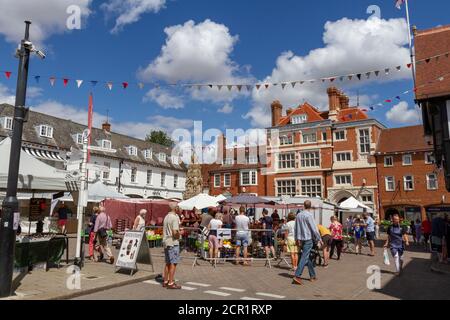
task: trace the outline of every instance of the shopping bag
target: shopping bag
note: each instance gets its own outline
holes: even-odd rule
[[[390,265],[389,254],[387,249],[384,249],[383,257],[384,259],[384,264],[386,265]]]

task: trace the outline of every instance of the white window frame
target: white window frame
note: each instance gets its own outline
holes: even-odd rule
[[[435,157],[433,152],[425,152],[425,164],[435,164],[436,162]],[[432,159],[432,161],[429,161],[428,157],[431,157]]]
[[[152,149],[147,149],[143,151],[144,154],[144,158],[147,159],[151,159],[152,157]]]
[[[352,160],[352,152],[350,151],[343,151],[341,152],[336,152],[335,155],[335,161],[338,162],[351,162]],[[342,160],[342,157],[344,154],[345,156],[344,160]],[[347,159],[347,155],[349,155],[349,159]],[[341,159],[338,158],[341,157]]]
[[[284,135],[279,137],[280,142],[280,146],[288,145],[292,145],[293,143],[293,135]]]
[[[164,162],[166,162],[166,154],[162,152],[160,153],[159,153],[158,157],[159,161]]]
[[[138,148],[135,146],[129,146],[128,149],[128,154],[131,156],[137,156],[138,154]]]
[[[244,171],[240,171],[240,186],[256,186],[258,183],[258,177],[257,170],[242,170]],[[244,181],[243,175],[248,173],[249,175],[249,183],[244,183],[243,179]]]
[[[275,187],[275,193],[278,197],[281,196],[287,195],[292,197],[296,195],[297,194],[296,189],[297,191],[297,181],[294,179],[279,179],[281,180],[276,180]],[[293,192],[288,192],[290,190]]]
[[[110,140],[105,139],[101,140],[101,147],[105,149],[110,149],[112,148],[112,144],[111,140]]]
[[[132,167],[130,171],[130,182],[133,183],[137,183],[138,169],[137,167]]]
[[[396,187],[395,177],[393,176],[386,176],[385,179],[385,188],[386,192],[394,192]],[[389,188],[390,179],[392,179],[392,188]]]
[[[160,177],[160,185],[161,187],[165,187],[166,185],[166,172],[161,172]]]
[[[384,167],[393,167],[394,165],[394,157],[392,156],[385,156],[383,160],[384,164]],[[391,164],[389,164],[391,165],[387,164],[387,160],[389,159],[391,160]]]
[[[177,156],[172,156],[171,159],[172,164],[178,165],[179,163],[179,157]]]
[[[277,159],[277,168],[281,170],[284,170],[295,169],[296,165],[295,160],[295,153],[293,152],[289,152],[287,153],[279,153]],[[289,160],[288,158],[289,155]]]
[[[292,116],[291,119],[291,124],[299,124],[306,123],[308,121],[308,117],[306,113],[305,114],[301,114]]]
[[[316,196],[322,197],[323,193],[322,177],[302,177],[300,180],[300,194],[303,196],[314,197],[318,197]],[[313,184],[312,183],[309,187],[311,192],[309,194],[306,190],[306,192],[304,192],[304,188],[308,188],[308,186],[304,186],[304,181],[311,181],[309,182],[315,181],[315,182],[319,181],[319,183]],[[314,193],[312,190],[314,188],[320,188],[320,193],[317,193],[317,189]]]
[[[219,174],[214,174],[214,186],[215,188],[219,188],[221,185],[221,175]]]
[[[403,154],[402,157],[402,165],[405,166],[412,166],[413,164],[413,159],[412,154]],[[409,157],[410,159],[410,163],[406,163],[405,160],[405,159]]]
[[[153,183],[153,170],[149,169],[146,172],[146,181],[147,185],[152,185]]]
[[[300,168],[320,168],[321,160],[321,155],[320,151],[316,150],[312,151],[306,151],[300,152]],[[309,155],[309,157],[305,157],[305,155]]]
[[[346,141],[347,139],[347,135],[346,130],[336,130],[334,133],[334,140],[337,141]],[[342,138],[338,137],[338,134],[340,134],[343,133],[344,137]]]
[[[225,157],[224,164],[225,165],[234,165],[234,158],[228,158],[230,157],[226,158]]]
[[[403,183],[404,191],[414,191],[415,187],[414,182],[414,176],[412,175],[405,175],[403,178]],[[407,183],[410,181],[406,179],[408,178],[406,177],[410,177],[411,179],[412,188],[407,188]]]
[[[317,134],[316,132],[312,132],[310,133],[302,133],[302,144],[310,144],[317,143]],[[312,140],[311,139],[307,139],[307,137],[311,137],[313,136],[316,138]]]
[[[361,195],[361,201],[364,203],[373,203],[373,195],[371,194],[363,194],[365,195]],[[370,201],[366,200],[368,199],[364,200],[364,197],[370,197],[371,199]]]
[[[108,171],[104,171],[102,172],[102,176],[103,180],[105,180],[109,181],[110,179],[110,170]],[[104,162],[104,166],[110,169],[111,167],[111,163],[109,162]]]
[[[256,155],[251,155],[253,156],[248,156],[247,159],[247,164],[257,164],[258,162],[258,156]]]
[[[436,173],[430,173],[426,175],[427,186],[427,190],[433,191],[438,190],[438,177]],[[430,187],[430,180],[431,182],[430,176],[434,176],[435,186],[434,188]]]
[[[353,182],[353,179],[352,174],[348,173],[345,173],[341,174],[335,174],[334,177],[334,181],[336,186],[351,186]],[[348,176],[350,178],[348,182],[347,180]],[[341,180],[345,177],[345,181]]]
[[[231,187],[231,173],[224,173],[224,187]],[[228,178],[228,182],[227,180]]]
[[[358,145],[358,149],[361,155],[366,155],[370,154],[371,146],[371,129],[369,128],[358,128],[358,142],[357,140]],[[366,130],[368,133],[367,137],[366,135],[362,136],[361,133],[361,132],[365,132]],[[363,144],[365,149],[366,148],[368,144],[368,150],[364,150],[363,152],[362,148]],[[362,138],[368,138],[368,141],[362,141]]]
[[[42,137],[48,138],[52,139],[53,137],[53,127],[52,127],[48,125],[40,125],[39,128],[39,135]]]
[[[173,188],[176,189],[178,188],[178,174],[174,174],[174,179]]]
[[[13,124],[14,120],[13,117],[4,117],[3,120],[3,128],[7,130],[12,130],[13,128]]]

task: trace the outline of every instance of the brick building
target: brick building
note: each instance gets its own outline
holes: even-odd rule
[[[445,188],[444,177],[442,171],[436,169],[433,153],[433,145],[424,137],[423,126],[414,126],[401,128],[387,129],[382,131],[376,153],[376,157],[378,173],[378,181],[380,193],[380,218],[386,218],[395,213],[399,214],[406,218],[411,219],[430,217],[437,212],[450,211],[450,197]]]
[[[334,87],[327,89],[329,101],[329,111],[321,111],[306,102],[294,109],[288,109],[283,117],[283,106],[277,101],[271,104],[272,120],[272,127],[267,130],[268,139],[267,154],[268,162],[266,174],[266,195],[273,196],[294,195],[318,196],[336,203],[340,203],[353,196],[373,208],[376,215],[378,208],[378,195],[376,165],[374,154],[381,130],[385,128],[378,120],[368,118],[367,114],[359,108],[349,106],[349,98]]]

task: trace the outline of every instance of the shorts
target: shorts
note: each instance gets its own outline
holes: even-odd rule
[[[373,231],[371,232],[366,232],[366,237],[368,241],[374,241],[375,239],[375,232]]]
[[[299,251],[294,238],[288,238],[287,241],[287,252],[290,253],[298,253]]]
[[[166,264],[178,264],[180,260],[180,251],[179,246],[174,246],[170,247],[166,247],[164,250],[165,256],[165,260]]]
[[[58,222],[58,226],[62,227],[66,225],[67,223],[67,219],[59,219]]]
[[[272,237],[272,236],[267,235],[263,235],[261,241],[263,247],[269,247],[274,246],[274,241]]]
[[[438,252],[442,252],[442,248],[443,240],[441,237],[431,236],[431,247],[432,251]]]
[[[330,246],[332,241],[332,236],[330,235],[325,235],[322,237],[322,241],[324,245],[325,246]]]
[[[399,257],[402,257],[404,252],[404,247],[400,248],[392,247],[390,248],[392,256],[395,257],[398,252]]]
[[[212,248],[217,249],[219,246],[219,241],[216,235],[209,235],[208,242],[209,240],[209,248]]]
[[[242,246],[247,247],[249,244],[249,239],[248,232],[237,232],[236,237],[236,246]]]

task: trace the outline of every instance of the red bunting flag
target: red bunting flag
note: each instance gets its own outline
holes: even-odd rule
[[[5,75],[7,79],[10,79],[10,77],[12,73],[13,72],[7,71],[5,71]]]
[[[256,87],[257,90],[259,90],[261,86],[262,85],[257,84]]]
[[[122,85],[124,89],[127,89],[128,85],[129,85],[128,82],[123,82]]]
[[[65,78],[63,80],[64,87],[66,87],[69,81],[69,79]]]
[[[391,103],[393,101],[389,99],[388,99],[384,101],[387,103]]]
[[[412,63],[410,63],[406,65],[408,66],[406,67],[411,68],[412,67]]]

